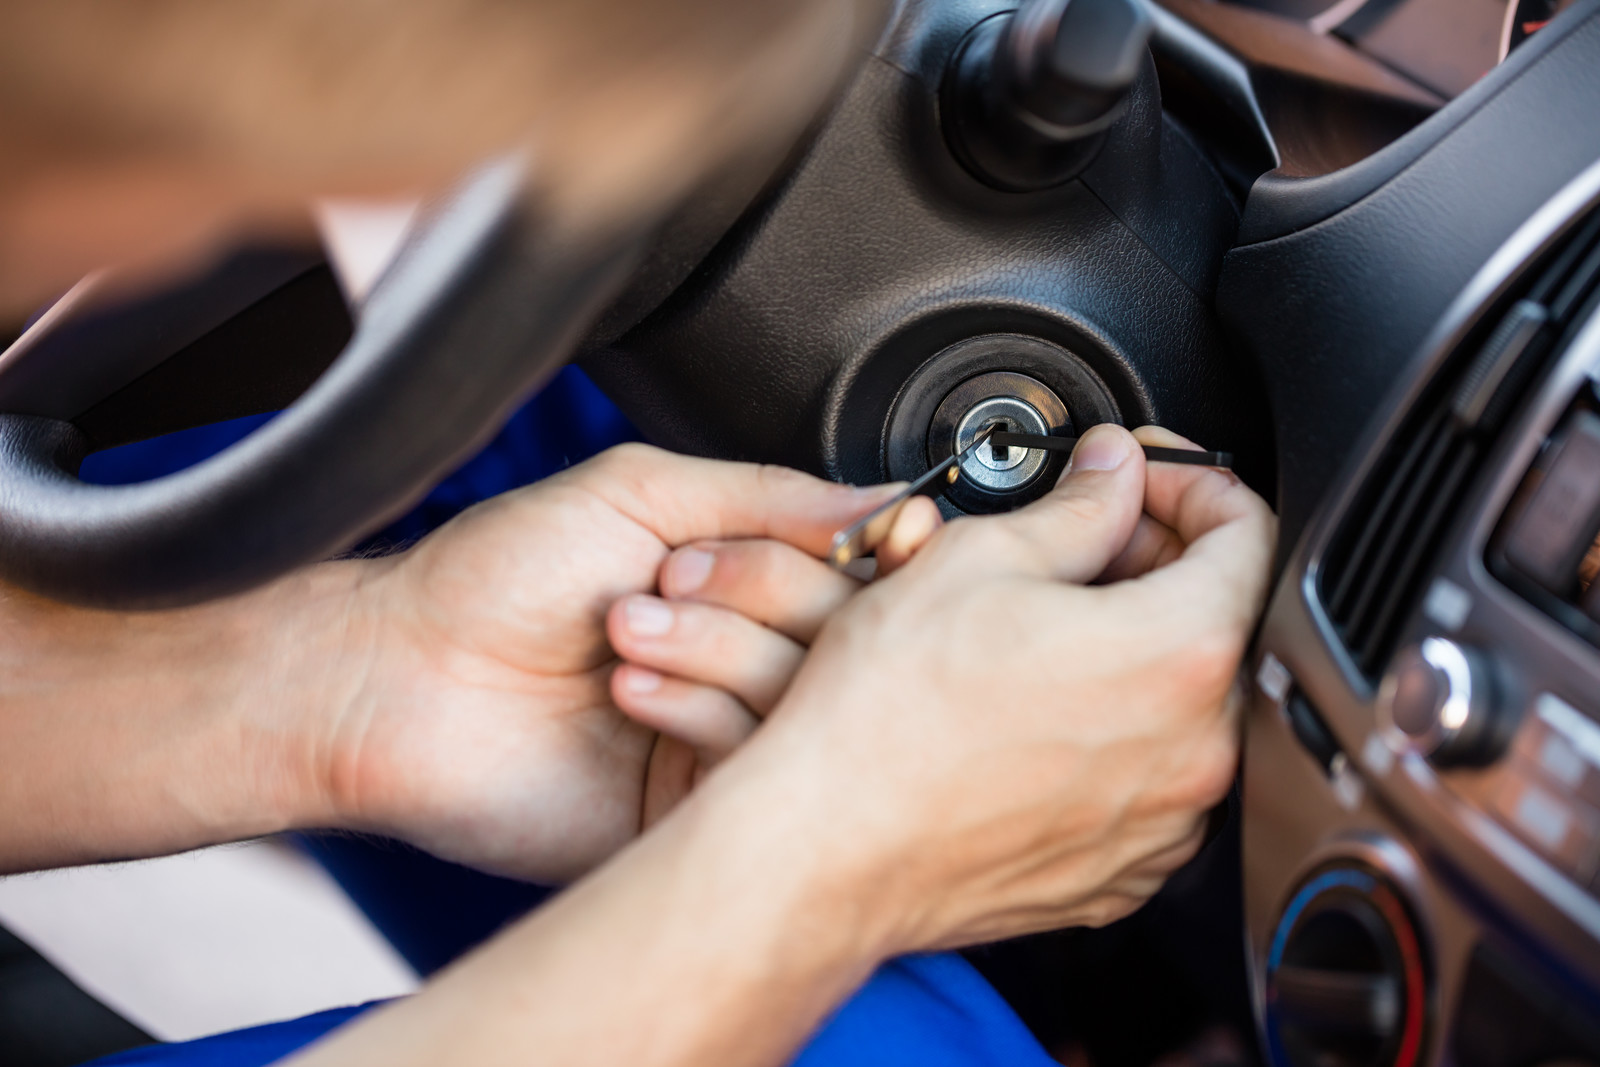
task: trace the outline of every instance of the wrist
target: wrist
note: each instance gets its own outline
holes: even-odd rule
[[[234,668],[215,693],[217,714],[208,744],[226,764],[238,768],[242,789],[231,800],[238,824],[255,823],[248,835],[304,828],[334,828],[344,825],[333,787],[336,725],[358,699],[360,688],[370,668],[378,628],[362,594],[372,570],[384,568],[385,561],[340,561],[307,567],[242,598],[222,605]]]
[[[737,863],[729,878],[748,880],[759,870],[774,904],[785,913],[785,924],[800,934],[819,962],[863,968],[862,977],[881,962],[905,951],[896,883],[855,836],[865,829],[858,813],[839,810],[838,795],[823,766],[811,766],[787,752],[774,760],[754,743],[708,778],[683,807],[683,814],[704,851]]]
[[[316,772],[316,718],[334,698],[348,636],[339,617],[358,577],[345,563],[307,569],[260,590],[198,607],[159,612],[119,613],[72,608],[8,590],[0,594],[0,805],[9,815],[0,832],[0,869],[19,869],[170,852],[319,822],[326,803]]]
[[[785,1062],[832,1010],[868,979],[887,954],[873,912],[862,909],[857,888],[805,841],[793,837],[804,821],[790,817],[782,790],[769,790],[752,779],[733,784],[714,775],[669,816],[618,856],[477,955],[478,983],[520,1004],[567,1004],[560,1020],[537,1030],[542,1050],[554,1061],[675,1065],[708,1063],[749,1065]],[[490,1048],[517,1047],[516,1032],[496,1032],[494,1021],[469,1019],[471,1038]],[[618,1029],[605,1024],[615,1016],[650,1020],[650,1026]]]

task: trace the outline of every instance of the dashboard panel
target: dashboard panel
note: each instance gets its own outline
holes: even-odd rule
[[[1398,382],[1289,561],[1262,633],[1244,781],[1246,890],[1255,992],[1266,1046],[1281,1065],[1508,1064],[1600,1060],[1600,593],[1600,437],[1600,162],[1593,162],[1533,213],[1466,283]]]
[[[1448,98],[1458,95],[1568,6],[1572,0],[1224,0],[1305,24],[1316,33],[1333,35],[1411,79]]]
[[[1199,30],[1227,54],[1222,62],[1243,68],[1235,77],[1248,83],[1250,104],[1271,142],[1269,171],[1281,177],[1302,178],[1330,174],[1358,163],[1399,139],[1474,85],[1566,8],[1573,0],[1156,0],[1189,30]],[[1228,151],[1240,134],[1223,131],[1215,119],[1229,107],[1199,91],[1184,64],[1193,51],[1157,35],[1156,53],[1173,111],[1220,146],[1224,170],[1242,171],[1262,153]],[[1246,189],[1260,169],[1250,172],[1240,186]]]

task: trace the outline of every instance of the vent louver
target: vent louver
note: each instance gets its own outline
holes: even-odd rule
[[[1329,546],[1318,580],[1318,596],[1356,665],[1370,680],[1380,674],[1393,651],[1396,638],[1420,592],[1418,586],[1436,556],[1440,542],[1485,451],[1549,353],[1559,346],[1570,326],[1586,318],[1600,282],[1600,212],[1595,212],[1526,277],[1499,317],[1489,317],[1446,362],[1393,435]]]

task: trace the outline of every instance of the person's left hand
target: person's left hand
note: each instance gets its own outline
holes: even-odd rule
[[[615,654],[603,629],[609,607],[620,598],[655,589],[658,570],[673,548],[701,538],[774,537],[821,552],[832,533],[881,500],[886,488],[852,489],[779,468],[693,459],[642,446],[622,446],[558,476],[472,508],[401,556],[368,562],[349,617],[347,643],[358,651],[359,681],[321,737],[326,778],[340,826],[395,835],[448,859],[540,881],[568,881],[600,862],[639,832],[655,732],[623,716],[610,696]],[[643,635],[670,623],[655,601],[637,597],[612,623]],[[674,769],[670,758],[653,772],[656,779]]]

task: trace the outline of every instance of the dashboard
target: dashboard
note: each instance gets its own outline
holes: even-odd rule
[[[1407,79],[1445,99],[1453,98],[1480,78],[1569,4],[1568,0],[1228,0],[1268,14],[1302,22],[1314,32],[1331,35]]]
[[[972,411],[1004,394],[1020,422],[1062,434],[1103,421],[1158,422],[1238,458],[1239,476],[1274,500],[1281,522],[1277,585],[1252,658],[1239,835],[1245,932],[1239,937],[1238,886],[1212,877],[1222,907],[1186,913],[1173,897],[1139,915],[1151,945],[1200,944],[1205,974],[1173,1001],[1249,989],[1266,1052],[1277,1067],[1521,1067],[1600,1060],[1600,178],[1600,0],[1157,0],[1119,96],[1090,122],[1042,124],[1073,135],[1019,161],[1000,150],[1038,147],[1039,123],[979,128],[1018,101],[980,80],[1017,68],[994,62],[1012,0],[901,0],[876,46],[780,169],[700,192],[701,212],[575,263],[544,251],[507,175],[491,169],[468,186],[431,241],[416,241],[353,327],[327,269],[283,255],[237,261],[182,293],[14,346],[0,380],[4,562],[31,549],[62,595],[203,598],[332,550],[468,453],[548,368],[528,364],[573,355],[649,440],[688,453],[780,463],[855,483],[917,476]],[[289,409],[264,432],[197,473],[115,497],[143,510],[78,529],[83,494],[61,457],[224,418]],[[1108,931],[1075,1003],[1143,1004],[1158,967],[1126,945],[1137,926]],[[1155,1062],[1179,1036],[1087,1006],[1072,1026],[1102,1025],[1114,1064]],[[1059,464],[1014,485],[950,495],[948,513],[1003,511],[1047,491]],[[1030,962],[1009,992],[1042,1035],[1060,1015]],[[260,348],[302,353],[239,369],[239,330]],[[91,391],[61,388],[62,351]],[[1220,973],[1247,946],[1249,981]],[[266,515],[279,558],[258,558]],[[1239,874],[1230,852],[1211,871]]]
[[[1264,1045],[1273,1063],[1305,1065],[1600,1063],[1600,504],[1600,151],[1579,101],[1591,99],[1600,39],[1590,5],[1410,3],[1273,7],[1269,17],[1315,24],[1333,11],[1341,46],[1453,101],[1371,157],[1325,177],[1261,178],[1251,193],[1337,191],[1329,212],[1260,214],[1254,242],[1248,215],[1223,276],[1223,302],[1295,306],[1289,331],[1238,323],[1268,360],[1285,360],[1298,338],[1296,381],[1279,389],[1281,510],[1286,532],[1282,575],[1259,638],[1243,785],[1245,890],[1253,989]],[[1325,268],[1272,279],[1286,246],[1322,250]],[[1575,65],[1551,77],[1545,24],[1567,7],[1583,7],[1555,24]],[[1371,416],[1336,425],[1312,409],[1332,397]],[[1581,147],[1565,156],[1556,129],[1581,130]],[[1329,268],[1369,275],[1364,283],[1331,285]],[[1382,172],[1371,184],[1343,184],[1361,171]]]
[[[1225,165],[1252,180],[1263,168],[1283,177],[1310,177],[1329,173],[1359,162],[1402,136],[1469,89],[1571,3],[1566,0],[1156,0],[1187,29],[1195,29],[1222,47],[1249,73],[1251,106],[1256,108],[1274,149],[1263,167],[1261,151],[1241,151],[1238,142],[1251,140],[1235,132],[1233,150],[1222,153]],[[1214,125],[1218,108],[1185,77],[1185,63],[1158,43],[1156,49],[1174,113],[1194,125]]]
[[[1600,167],[1596,164],[1536,214],[1478,274],[1437,328],[1424,359],[1361,450],[1362,459],[1292,559],[1263,634],[1246,783],[1247,798],[1298,796],[1296,805],[1250,804],[1246,854],[1258,997],[1268,1045],[1281,1062],[1498,1064],[1600,1055],[1591,997],[1600,976],[1600,724],[1600,627],[1593,621],[1600,487]]]

